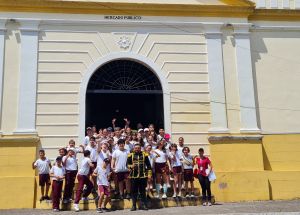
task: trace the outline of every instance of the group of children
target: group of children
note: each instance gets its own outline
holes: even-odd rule
[[[51,167],[51,162],[45,156],[45,150],[39,150],[40,159],[33,163],[33,168],[37,168],[39,172],[39,184],[41,188],[41,201],[50,199],[48,195],[50,184],[50,177],[52,180],[52,202],[54,211],[59,211],[59,205],[64,181],[63,203],[66,204],[72,201],[72,194],[75,184],[76,177],[78,181],[74,202],[74,207],[75,211],[79,211],[79,201],[82,200],[86,201],[91,193],[95,194],[98,201],[97,212],[109,211],[106,206],[110,202],[112,186],[113,188],[115,197],[121,199],[131,199],[130,169],[128,168],[127,159],[136,144],[140,145],[143,151],[147,153],[152,169],[152,176],[148,178],[146,190],[149,198],[167,198],[167,191],[171,186],[171,181],[173,181],[173,197],[182,197],[182,190],[184,190],[185,197],[194,197],[194,177],[198,178],[202,189],[203,206],[207,205],[211,206],[211,199],[210,182],[208,178],[209,173],[212,167],[210,160],[204,156],[204,150],[200,147],[198,156],[193,157],[190,153],[189,147],[184,146],[184,138],[180,137],[177,143],[172,143],[169,134],[165,133],[164,129],[159,129],[159,133],[156,134],[153,123],[145,128],[139,128],[135,132],[126,124],[124,129],[114,126],[97,131],[95,126],[87,128],[84,143],[76,148],[74,140],[70,140],[68,146],[59,149],[59,155],[56,159],[55,164]],[[78,168],[77,153],[83,153],[84,157],[80,163],[80,168]],[[156,195],[152,196],[154,188]],[[160,193],[162,189],[162,196]]]

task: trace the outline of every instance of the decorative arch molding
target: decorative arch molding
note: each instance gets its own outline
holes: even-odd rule
[[[86,101],[86,93],[89,81],[94,73],[99,68],[103,65],[112,61],[122,59],[135,61],[142,64],[147,67],[156,75],[160,82],[162,87],[163,95],[164,117],[164,125],[166,132],[171,133],[171,124],[170,101],[170,94],[167,80],[164,74],[161,70],[153,61],[148,58],[144,56],[140,55],[130,52],[117,52],[111,53],[101,58],[92,64],[86,71],[83,76],[82,81],[80,85],[79,102],[79,141],[82,142],[85,136],[85,123]]]

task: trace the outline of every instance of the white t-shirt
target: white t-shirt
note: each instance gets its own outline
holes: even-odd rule
[[[81,167],[79,171],[78,170],[78,174],[83,175],[88,175],[90,170],[90,165],[88,164],[92,162],[90,158],[86,157],[84,157],[81,162]]]
[[[54,175],[54,176],[58,176],[63,177],[65,174],[65,168],[63,167],[59,167],[55,165],[51,168],[50,173]],[[63,179],[57,179],[56,177],[52,177],[53,182],[54,180],[57,181],[55,180],[59,181],[63,181]]]
[[[182,158],[183,168],[186,169],[193,169],[193,157],[190,155],[187,156],[187,158],[184,154],[180,157]]]
[[[97,160],[97,166],[103,167],[102,166],[103,162],[105,158],[110,158],[111,157],[111,153],[108,151],[104,153],[102,150],[98,155]]]
[[[157,155],[153,152],[150,152],[148,157],[150,162],[152,168],[154,165],[154,161]]]
[[[134,146],[133,144],[129,142],[128,144],[125,144],[124,148],[129,152],[131,152],[133,150]]]
[[[82,152],[81,149],[77,147],[77,148],[67,146],[66,149],[68,152],[70,149],[74,150],[75,154],[75,157],[78,155],[76,154]]]
[[[115,172],[126,172],[128,171],[127,167],[126,163],[127,165],[127,160],[129,152],[125,149],[122,151],[118,149],[119,150],[114,151],[112,155],[112,158],[115,159]]]
[[[50,166],[49,166],[51,163],[49,159],[47,158],[45,158],[45,160],[40,159],[36,160],[36,162],[34,164],[35,168],[36,166],[39,172],[39,174],[49,174],[50,168]]]
[[[89,144],[90,140],[90,137],[88,136],[86,136],[84,140],[83,144],[85,147]]]
[[[169,153],[169,157],[171,161],[171,166],[174,167],[180,166],[182,165],[180,159],[180,155],[178,151],[174,152],[176,153],[172,152]],[[175,159],[175,160],[172,159],[176,158]]]
[[[64,156],[62,160],[63,160],[64,163],[66,160],[65,168],[67,170],[77,170],[78,166],[77,165],[77,160],[75,156],[71,157],[68,157],[68,158],[66,161],[67,156]]]
[[[90,145],[89,145],[84,149],[90,151],[90,158],[92,162],[97,162],[98,155],[97,148],[98,148],[96,144],[94,148]]]
[[[108,165],[108,168],[104,169],[103,168],[102,166],[96,166],[98,167],[94,170],[94,173],[98,174],[97,175],[97,185],[100,185],[109,186],[108,176],[110,172],[110,169]]]
[[[155,159],[155,162],[158,163],[166,163],[167,161],[167,155],[164,151],[157,149],[154,151],[158,153],[157,154],[161,155]]]
[[[177,145],[177,146],[178,151],[181,157],[183,154],[182,149],[183,151],[184,146],[180,147],[182,146]]]

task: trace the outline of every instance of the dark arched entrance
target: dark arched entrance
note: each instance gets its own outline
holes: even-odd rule
[[[164,124],[163,97],[163,93],[161,83],[154,73],[147,67],[140,63],[130,60],[115,60],[105,64],[96,70],[89,82],[86,94],[86,126],[97,125],[97,129],[111,126],[111,122],[113,118],[117,119],[116,125],[119,126],[124,127],[124,118],[130,119],[132,128],[136,128],[137,123],[142,123],[145,127],[150,123],[155,124],[157,128],[162,128]]]

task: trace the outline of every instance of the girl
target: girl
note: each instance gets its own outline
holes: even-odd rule
[[[110,160],[107,158],[106,157],[103,161],[102,165],[98,165],[96,169],[94,171],[92,175],[97,177],[98,193],[99,197],[98,204],[97,212],[101,213],[104,211],[110,211],[106,207],[107,204],[110,203],[110,185],[109,180],[111,172],[110,171]],[[106,197],[104,201],[104,207],[102,208],[101,209],[103,201],[103,200],[106,195]]]
[[[50,171],[50,175],[52,179],[52,198],[53,210],[54,212],[58,212],[60,210],[59,207],[61,195],[62,190],[63,180],[65,177],[65,170],[63,166],[62,165],[62,157],[60,156],[56,158],[56,165],[52,167]]]
[[[152,146],[151,145],[147,145],[145,150],[146,152],[147,154],[148,152],[148,157],[150,161],[151,166],[153,171],[153,176],[155,172],[154,169],[154,162],[156,158],[160,156],[158,153],[152,150]],[[150,195],[149,195],[153,188],[153,177],[149,178],[148,177],[147,184],[147,189],[146,187],[147,192],[147,196],[150,197]]]
[[[198,168],[198,176],[199,182],[201,186],[202,192],[202,198],[203,206],[211,206],[211,191],[210,182],[208,178],[209,173],[212,167],[211,161],[205,156],[204,155],[204,149],[202,148],[200,148],[198,152],[199,152],[199,157],[198,155],[195,159],[195,162]]]
[[[168,157],[165,148],[165,141],[166,140],[162,139],[158,142],[158,148],[154,151],[160,156],[155,159],[155,163],[156,181],[156,191],[157,193],[156,198],[159,198],[160,196],[160,188],[162,180],[163,180],[163,190],[164,194],[163,194],[162,198],[167,198],[167,159]]]
[[[184,147],[183,149],[183,153],[181,159],[181,161],[183,165],[184,171],[183,170],[184,178],[183,176],[185,184],[186,197],[194,197],[194,185],[193,168],[194,165],[193,158],[190,154],[189,155],[190,151],[189,147]],[[190,194],[189,196],[188,187],[188,183],[190,183],[191,189]]]
[[[173,196],[174,198],[178,196],[181,197],[181,190],[182,182],[181,184],[182,170],[182,165],[180,159],[180,154],[177,149],[177,145],[175,144],[171,144],[169,156],[169,158],[171,165],[170,171],[173,172],[174,177],[174,181],[173,190],[174,191]],[[177,186],[179,191],[177,196]]]

